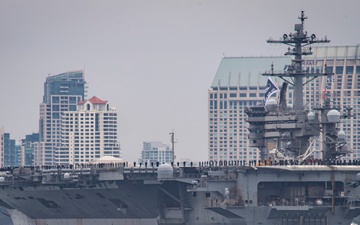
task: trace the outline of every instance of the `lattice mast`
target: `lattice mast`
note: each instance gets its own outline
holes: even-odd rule
[[[312,44],[317,43],[329,43],[330,41],[326,37],[320,40],[316,38],[315,34],[308,36],[307,32],[304,29],[304,21],[308,18],[304,16],[304,11],[301,11],[301,17],[298,17],[302,24],[295,24],[295,33],[284,34],[281,40],[273,40],[271,39],[267,40],[267,43],[279,43],[289,45],[288,51],[284,54],[294,56],[294,59],[292,59],[292,65],[287,67],[286,71],[279,73],[275,73],[272,67],[271,73],[264,73],[263,76],[276,76],[281,78],[286,82],[294,86],[293,102],[293,106],[295,110],[304,110],[303,101],[303,77],[313,77],[313,79],[319,76],[325,76],[329,75],[325,68],[322,73],[321,71],[318,73],[310,73],[303,70],[302,65],[303,60],[302,57],[304,55],[312,55],[311,47],[305,47]],[[292,78],[289,80],[283,79],[283,77],[287,77]]]

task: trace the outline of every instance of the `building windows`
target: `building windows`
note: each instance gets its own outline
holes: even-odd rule
[[[356,74],[360,74],[360,66],[356,66]]]
[[[58,105],[52,105],[52,111],[59,111],[60,110],[60,106]]]
[[[335,69],[335,74],[343,74],[343,66],[336,66]]]
[[[53,113],[53,117],[52,115],[53,119],[59,119],[60,118],[60,114],[58,113]]]
[[[352,76],[354,69],[354,67],[352,66],[346,66],[346,74],[351,74]]]
[[[52,103],[59,103],[59,97],[57,96],[53,96],[52,99]]]

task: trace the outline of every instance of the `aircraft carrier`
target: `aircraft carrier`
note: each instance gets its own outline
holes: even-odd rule
[[[269,43],[279,43],[289,45],[289,50],[284,54],[293,56],[292,63],[282,71],[276,71],[269,65],[270,70],[262,75],[269,77],[264,103],[245,109],[249,131],[249,142],[252,147],[257,147],[261,153],[261,160],[255,161],[231,160],[190,163],[136,165],[131,167],[124,163],[87,164],[70,166],[42,167],[3,169],[0,179],[0,204],[2,213],[10,216],[14,225],[116,225],[244,225],[350,225],[354,218],[360,215],[360,160],[342,160],[341,157],[348,153],[344,132],[338,128],[341,121],[352,116],[350,108],[346,108],[344,113],[340,113],[340,109],[332,107],[329,96],[325,94],[322,105],[308,110],[303,105],[303,78],[315,79],[324,76],[331,78],[332,74],[326,67],[313,73],[302,68],[303,56],[312,54],[310,46],[315,43],[328,43],[327,39],[317,39],[315,35],[309,35],[303,30],[305,15],[301,11],[300,23],[295,25],[295,33],[286,34],[279,40],[268,40]],[[293,87],[293,105],[288,104],[286,98],[289,84]],[[280,89],[270,80],[274,75],[284,81]],[[320,159],[312,157],[317,148],[317,143],[321,143]],[[279,90],[279,101],[269,97],[275,92]]]

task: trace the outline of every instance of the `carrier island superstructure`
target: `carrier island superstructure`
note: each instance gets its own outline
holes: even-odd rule
[[[323,104],[310,110],[303,106],[303,92],[304,78],[308,77],[307,82],[322,76],[332,76],[325,66],[322,71],[311,73],[302,69],[302,56],[311,54],[311,44],[330,42],[326,39],[319,39],[314,35],[308,35],[304,30],[304,11],[299,18],[301,23],[295,25],[295,32],[284,35],[280,41],[269,40],[270,43],[281,43],[289,45],[287,55],[293,56],[292,64],[280,72],[276,71],[269,65],[270,70],[262,75],[271,77],[276,76],[283,80],[278,101],[273,98],[268,99],[271,92],[277,90],[276,85],[269,80],[265,101],[261,104],[245,109],[248,116],[249,139],[251,146],[259,148],[262,159],[257,161],[229,160],[190,163],[162,164],[147,164],[130,167],[124,162],[117,162],[50,167],[18,168],[3,171],[3,175],[0,179],[0,205],[11,217],[15,225],[79,225],[93,225],[97,224],[112,225],[119,224],[146,225],[252,225],[331,225],[350,224],[354,218],[360,215],[360,160],[345,161],[340,158],[347,153],[345,135],[337,126],[343,119],[352,116],[350,107],[342,115],[339,109],[332,107],[328,95],[324,95]],[[289,85],[293,86],[294,96],[293,105],[287,104],[285,94]],[[314,151],[320,151],[321,158],[313,158]],[[321,150],[315,149],[315,141],[321,142]]]

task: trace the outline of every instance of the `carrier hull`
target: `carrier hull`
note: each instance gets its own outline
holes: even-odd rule
[[[6,208],[15,225],[38,225],[42,224],[55,225],[61,224],[74,225],[112,224],[161,225],[179,224],[194,225],[222,224],[229,225],[252,225],[261,224],[274,225],[285,224],[322,225],[350,224],[353,219],[360,215],[360,183],[358,177],[360,166],[356,165],[343,165],[339,166],[323,165],[284,165],[280,166],[234,166],[214,167],[210,166],[196,167],[175,167],[171,176],[161,177],[156,169],[149,171],[142,168],[134,169],[115,168],[111,170],[112,177],[108,177],[109,171],[93,170],[75,181],[71,179],[63,180],[64,174],[69,172],[60,170],[56,173],[43,171],[40,180],[38,175],[26,175],[29,181],[6,181],[1,183],[2,192],[0,192],[1,206]],[[110,180],[115,177],[122,178],[117,180]]]

